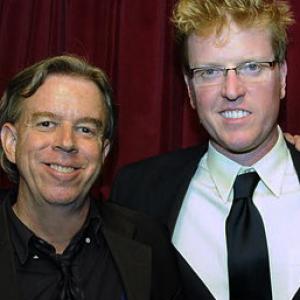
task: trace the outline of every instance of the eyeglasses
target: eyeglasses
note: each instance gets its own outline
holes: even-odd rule
[[[271,72],[269,71],[273,70],[278,61],[274,60],[269,62],[259,62],[253,61],[241,63],[233,68],[227,68],[219,66],[204,66],[193,68],[188,70],[188,74],[194,81],[194,83],[200,86],[206,86],[222,84],[229,71],[234,70],[239,79],[246,83],[251,83],[260,82],[268,79]]]

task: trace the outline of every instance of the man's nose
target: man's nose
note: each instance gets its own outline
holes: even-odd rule
[[[78,150],[76,138],[76,135],[72,126],[68,124],[63,124],[57,128],[55,135],[54,149],[57,150],[63,151],[69,153],[76,153]]]
[[[225,74],[224,82],[222,88],[222,96],[226,99],[230,101],[235,101],[244,96],[245,92],[245,86],[244,84],[238,75],[236,71],[237,70],[232,69],[228,70],[226,76]]]

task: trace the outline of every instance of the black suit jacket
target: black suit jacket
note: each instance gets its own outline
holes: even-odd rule
[[[155,157],[150,158],[143,161],[128,165],[121,170],[115,180],[111,195],[111,201],[119,203],[132,209],[138,210],[160,219],[168,225],[170,232],[173,232],[176,221],[186,192],[200,160],[206,151],[208,146],[204,145],[185,149],[181,149],[174,152]],[[197,276],[185,261],[178,252],[178,258],[188,299],[198,299],[213,300],[214,298],[204,284]],[[299,178],[300,178],[300,155],[291,144],[287,144],[292,155],[293,162]],[[293,299],[300,299],[300,290]]]
[[[103,233],[120,274],[126,293],[128,300],[168,300],[180,300],[184,299],[182,294],[181,285],[178,277],[177,262],[172,248],[168,240],[168,230],[150,218],[114,204],[98,202],[104,225]],[[4,212],[4,201],[1,201],[0,206],[0,299],[7,300],[20,300],[15,268],[13,248],[10,239],[9,231]]]

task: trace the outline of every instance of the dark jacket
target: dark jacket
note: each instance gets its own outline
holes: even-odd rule
[[[168,232],[167,228],[155,222],[150,218],[114,204],[99,202],[99,207],[103,220],[103,233],[120,274],[126,293],[128,300],[168,300],[182,300],[183,298],[179,280],[177,274],[177,263],[174,257],[172,248],[168,240]],[[9,231],[4,212],[4,200],[1,200],[0,205],[0,298],[4,300],[20,300],[19,296],[18,285],[16,281],[16,273],[14,265],[14,257],[13,248],[10,239]]]
[[[185,195],[191,180],[198,166],[200,160],[207,150],[208,145],[203,145],[185,149],[181,149],[174,152],[155,157],[150,158],[143,161],[131,164],[123,168],[119,173],[115,180],[111,195],[111,201],[115,202],[132,209],[137,210],[157,218],[168,225],[170,232],[172,233]],[[213,300],[214,298],[202,281],[179,254],[177,255],[184,286],[187,295],[186,299],[196,299]],[[292,157],[295,168],[300,178],[300,152],[297,152],[293,146],[288,144]],[[293,299],[300,300],[300,290]]]

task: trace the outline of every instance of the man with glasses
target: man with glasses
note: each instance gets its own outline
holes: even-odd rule
[[[269,70],[273,69],[278,62],[275,60],[266,62],[256,61],[249,61],[243,62],[232,68],[228,68],[216,65],[205,65],[194,68],[188,68],[187,73],[191,79],[193,79],[196,84],[200,86],[208,86],[219,85],[223,84],[225,79],[227,76],[229,71],[235,71],[236,75],[240,78],[240,80],[246,83],[253,82],[253,83],[262,81],[267,80],[270,73]]]
[[[184,76],[192,108],[196,110],[200,121],[210,135],[208,145],[181,150],[131,165],[122,170],[116,180],[112,194],[112,200],[155,216],[165,221],[172,232],[172,242],[178,253],[178,260],[189,299],[248,300],[283,300],[300,298],[300,237],[295,229],[300,227],[300,157],[292,145],[285,141],[278,123],[278,117],[281,100],[285,97],[287,68],[286,61],[287,28],[294,21],[287,1],[254,0],[179,0],[174,10],[173,21],[181,38],[183,57]]]

